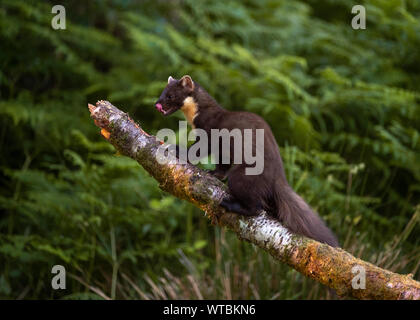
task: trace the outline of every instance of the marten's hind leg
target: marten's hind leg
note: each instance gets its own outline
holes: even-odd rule
[[[258,187],[255,183],[255,176],[247,176],[243,174],[244,167],[239,167],[232,168],[228,173],[228,185],[231,196],[226,198],[221,202],[221,206],[225,208],[227,211],[236,213],[247,216],[253,216],[258,214],[263,207],[259,195]]]
[[[252,216],[257,214],[257,212],[245,207],[237,200],[232,197],[225,197],[220,204],[223,208],[224,208],[229,212],[237,213],[246,216]]]

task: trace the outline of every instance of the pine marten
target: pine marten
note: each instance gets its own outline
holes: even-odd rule
[[[211,173],[220,179],[227,178],[230,197],[222,200],[221,204],[227,211],[247,216],[257,215],[259,211],[264,210],[277,219],[292,232],[303,235],[335,247],[339,246],[337,239],[333,233],[320,218],[299,195],[294,192],[287,182],[278,145],[268,124],[258,115],[248,112],[232,112],[223,108],[196,82],[190,76],[186,75],[179,80],[169,77],[167,85],[156,104],[156,108],[165,116],[170,115],[181,108],[187,120],[193,127],[203,129],[209,136],[209,151],[211,144],[211,129],[226,129],[230,131],[234,129],[252,129],[253,138],[257,129],[264,129],[263,151],[255,143],[256,138],[252,140],[252,149],[254,153],[260,153],[264,160],[263,172],[258,175],[247,175],[245,171],[250,165],[246,163],[240,164],[219,162]],[[219,150],[219,156],[224,152],[230,152],[230,159],[233,159],[232,142],[229,150]]]

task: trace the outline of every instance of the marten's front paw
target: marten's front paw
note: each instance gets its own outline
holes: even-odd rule
[[[222,181],[226,179],[227,178],[225,173],[222,172],[217,170],[206,170],[206,172],[212,175],[218,179]]]

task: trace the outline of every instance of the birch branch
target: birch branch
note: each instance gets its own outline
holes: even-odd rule
[[[218,205],[228,193],[227,187],[219,180],[202,170],[190,164],[182,164],[177,158],[165,164],[160,164],[156,159],[157,150],[163,144],[157,138],[148,134],[126,114],[115,107],[107,101],[98,101],[95,106],[89,104],[89,109],[96,125],[101,128],[101,134],[121,153],[136,160],[152,176],[159,182],[159,187],[179,198],[189,201],[204,211],[213,222],[231,229],[242,240],[246,240],[267,251],[276,259],[287,264],[301,273],[333,289],[341,296],[349,296],[359,299],[420,299],[420,283],[414,280],[408,275],[400,275],[378,267],[355,257],[340,248],[334,248],[311,239],[291,233],[276,220],[264,213],[253,217],[245,217],[227,212]],[[365,271],[366,281],[365,289],[354,289],[351,282],[355,276],[353,267],[359,267]]]

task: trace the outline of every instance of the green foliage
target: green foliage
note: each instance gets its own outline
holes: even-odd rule
[[[69,299],[124,298],[319,298],[325,295],[320,286],[231,235],[211,226],[192,205],[161,192],[153,179],[134,161],[117,155],[111,146],[101,138],[89,117],[86,105],[104,98],[127,111],[151,134],[166,126],[177,130],[180,114],[165,119],[152,107],[170,75],[177,78],[187,73],[202,85],[225,107],[232,110],[248,110],[262,115],[270,124],[280,146],[290,184],[318,211],[337,234],[344,248],[363,258],[398,272],[411,273],[419,280],[419,237],[418,216],[413,216],[420,192],[420,6],[417,0],[385,0],[363,1],[367,10],[367,30],[355,31],[350,27],[352,3],[347,1],[281,0],[214,1],[206,0],[160,1],[113,1],[63,2],[67,15],[67,30],[51,29],[52,1],[2,0],[0,8],[0,153],[0,298],[65,298]],[[69,274],[68,289],[62,292],[50,289],[51,267],[56,264],[65,265]]]

